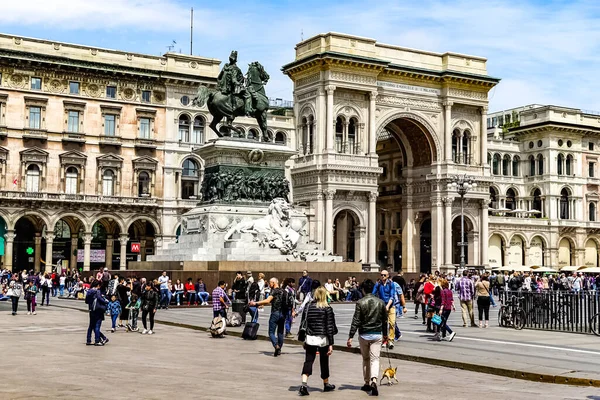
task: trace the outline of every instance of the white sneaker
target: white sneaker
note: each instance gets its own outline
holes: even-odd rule
[[[456,335],[456,332],[454,332],[449,336],[448,341],[451,342],[453,340]]]
[[[27,312],[27,315],[31,315],[31,312]]]
[[[37,313],[35,312],[31,313],[34,315],[37,315]]]
[[[142,334],[147,334],[148,332],[147,328],[146,330],[145,328],[142,332]]]
[[[147,334],[151,335],[155,333],[151,330],[149,330]]]

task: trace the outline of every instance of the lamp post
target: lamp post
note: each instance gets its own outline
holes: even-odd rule
[[[463,271],[465,267],[465,246],[468,246],[468,242],[464,242],[464,197],[468,191],[477,187],[477,183],[470,177],[464,176],[456,176],[451,179],[447,186],[449,191],[454,190],[460,195],[461,199],[461,236],[459,244],[461,250],[460,257],[460,267]]]

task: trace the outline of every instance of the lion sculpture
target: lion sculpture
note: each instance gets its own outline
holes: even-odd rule
[[[290,212],[292,209],[288,202],[282,198],[274,198],[268,208],[267,215],[259,219],[241,222],[232,227],[224,237],[224,241],[231,240],[234,234],[241,234],[248,233],[254,235],[254,241],[258,241],[261,246],[266,246],[279,249],[282,254],[294,254],[296,246],[300,237],[299,233],[290,227]]]

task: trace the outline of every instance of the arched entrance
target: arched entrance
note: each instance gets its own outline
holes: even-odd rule
[[[559,268],[573,265],[572,248],[571,241],[567,238],[562,238],[559,243],[558,258],[558,264]]]
[[[146,256],[149,255],[155,254],[154,247],[154,241],[156,233],[155,229],[152,223],[145,219],[140,219],[135,221],[129,226],[128,231],[129,240],[127,248],[127,257],[129,261],[130,256],[135,260],[146,261]],[[134,243],[139,243],[139,253],[133,251],[131,244]]]
[[[334,220],[334,253],[343,257],[344,261],[353,262],[362,258],[362,255],[358,254],[360,245],[356,243],[359,236],[357,231],[359,224],[359,218],[353,211],[347,210],[341,210],[336,216]]]
[[[436,240],[432,247],[432,238],[442,234],[444,221],[440,218],[436,219],[436,226],[432,226],[431,193],[429,189],[420,191],[404,191],[410,180],[411,187],[427,187],[426,176],[432,173],[432,164],[438,160],[437,145],[432,129],[425,120],[411,113],[399,113],[395,117],[385,120],[378,131],[376,149],[379,160],[379,165],[383,171],[378,180],[379,192],[377,203],[377,212],[386,214],[388,223],[378,229],[379,237],[383,236],[392,250],[393,258],[386,262],[397,270],[401,270],[406,272],[431,271],[434,255],[437,268],[443,262],[443,245]],[[406,204],[420,204],[420,207],[408,208]],[[403,254],[402,246],[406,247]]]
[[[517,235],[512,235],[514,236],[510,239],[508,253],[507,265],[511,267],[520,267],[525,265],[525,260],[524,243],[523,238]]]
[[[41,265],[41,261],[45,256],[45,239],[43,238],[46,228],[45,222],[39,217],[35,215],[25,215],[19,219],[15,225],[15,237],[13,245],[13,271],[20,271],[24,269],[38,271],[45,270],[45,266]]]
[[[0,254],[2,262],[1,264],[3,269],[6,265],[6,258],[5,260],[6,252],[6,246],[5,235],[7,232],[7,226],[5,221],[1,216],[0,219]]]
[[[598,262],[598,247],[597,242],[593,239],[588,239],[585,246],[585,250],[584,265],[587,267],[598,267],[599,263]]]
[[[527,266],[545,266],[544,256],[545,248],[543,239],[539,236],[536,236],[531,239],[530,243],[530,247],[528,251],[528,259]]]
[[[488,253],[488,260],[490,268],[498,267],[499,268],[505,265],[504,255],[505,253],[505,242],[502,236],[498,234],[494,234],[489,238]]]

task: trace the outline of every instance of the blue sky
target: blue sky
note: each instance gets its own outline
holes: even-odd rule
[[[3,3],[0,24],[0,32],[159,55],[167,51],[167,47],[174,39],[177,43],[175,51],[189,52],[189,8],[195,7],[194,54],[226,60],[231,49],[238,49],[241,66],[258,59],[272,76],[266,91],[270,97],[292,98],[290,80],[280,73],[280,66],[294,59],[294,46],[301,38],[328,31],[335,31],[374,38],[380,42],[438,52],[450,51],[488,57],[488,73],[503,80],[490,94],[490,111],[533,103],[546,103],[600,111],[600,84],[597,78],[600,62],[600,2],[596,0],[551,1],[535,0],[510,1],[506,0],[412,1],[335,1],[295,0],[266,1],[132,0],[23,0]]]

